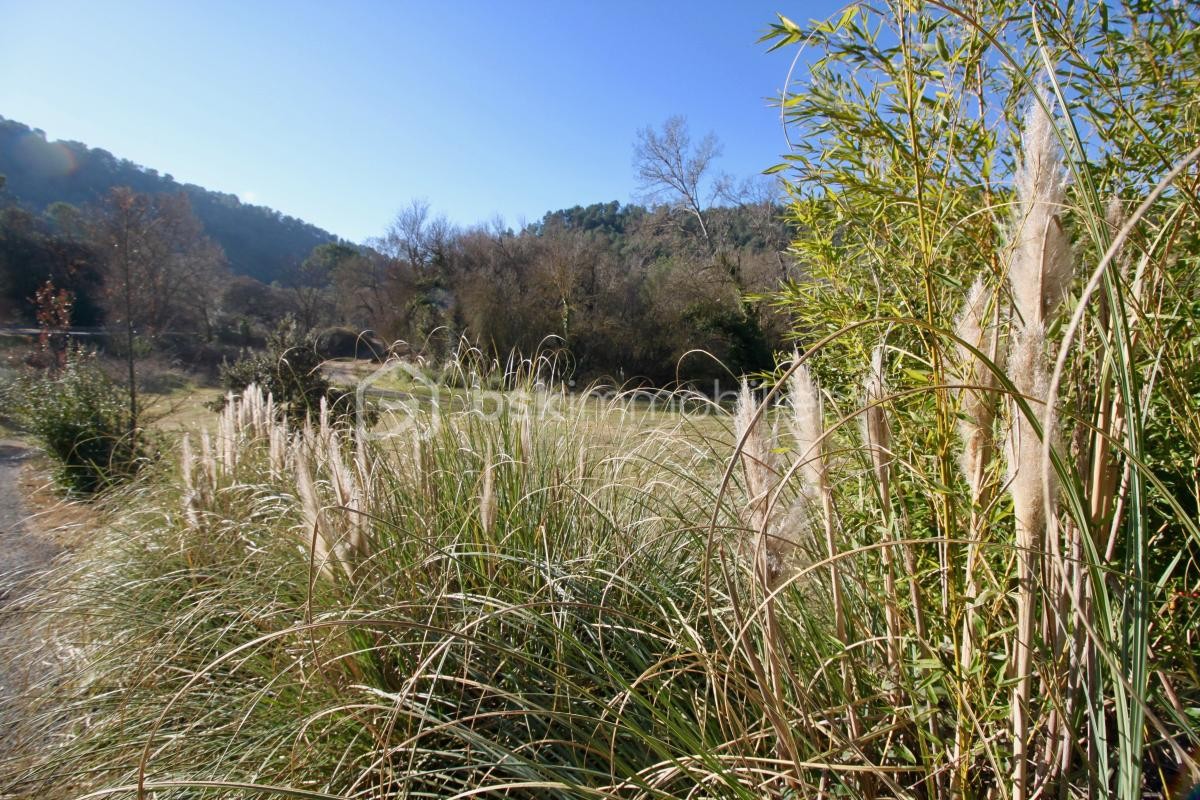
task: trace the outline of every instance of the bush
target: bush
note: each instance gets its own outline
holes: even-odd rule
[[[58,463],[56,479],[71,491],[92,493],[132,476],[147,457],[144,442],[131,436],[127,393],[104,373],[93,354],[75,352],[60,374],[26,373],[10,384],[5,391],[6,405],[15,424],[33,435]]]
[[[354,413],[354,394],[332,386],[321,370],[323,360],[318,352],[313,334],[301,332],[293,319],[286,319],[268,338],[265,351],[245,354],[237,362],[224,364],[221,368],[221,384],[229,392],[239,393],[253,383],[272,396],[284,413],[295,420],[317,414],[322,397],[335,412],[345,415]],[[223,408],[225,401],[223,397],[217,404],[217,410]]]

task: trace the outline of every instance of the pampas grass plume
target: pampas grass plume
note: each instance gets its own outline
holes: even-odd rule
[[[824,443],[823,405],[820,394],[807,366],[800,366],[793,373],[789,381],[789,396],[792,413],[791,428],[797,444],[801,462],[800,470],[805,479],[806,489],[814,493],[820,492],[826,481],[826,468],[824,456]]]
[[[1014,306],[1023,326],[1044,323],[1066,294],[1073,276],[1073,259],[1070,240],[1060,221],[1060,215],[1065,206],[1068,174],[1064,166],[1053,123],[1046,109],[1048,102],[1044,90],[1039,90],[1037,99],[1032,103],[1026,116],[1021,141],[1021,154],[1014,181],[1016,205],[1009,271]]]
[[[886,395],[883,358],[884,350],[883,345],[875,347],[872,353],[871,368],[864,381],[865,410],[861,418],[864,440],[869,450],[870,456],[877,480],[884,495],[890,481],[891,447],[890,429],[884,407],[880,403]]]
[[[959,379],[964,386],[957,391],[961,413],[957,422],[958,431],[963,443],[960,468],[974,495],[978,497],[981,487],[984,470],[990,457],[996,410],[997,377],[976,353],[961,343],[957,346]],[[994,325],[989,322],[989,298],[983,280],[979,277],[972,286],[957,321],[956,332],[959,339],[985,354],[994,362],[996,358],[998,334]]]

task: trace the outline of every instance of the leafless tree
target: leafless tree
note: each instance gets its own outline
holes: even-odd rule
[[[676,115],[668,118],[660,131],[647,127],[638,131],[634,147],[634,164],[640,188],[645,198],[652,202],[661,200],[665,197],[672,206],[686,212],[696,219],[705,242],[711,251],[714,243],[707,223],[706,212],[720,189],[720,181],[711,186],[705,186],[713,161],[722,154],[722,145],[713,133],[706,134],[693,148],[686,118]]]
[[[223,251],[206,237],[185,195],[150,195],[137,193],[126,187],[113,188],[92,220],[91,236],[103,258],[104,300],[108,322],[124,333],[129,385],[129,410],[131,435],[137,435],[138,405],[136,381],[136,339],[139,334],[155,336],[190,318],[209,327],[225,265]]]
[[[422,198],[415,198],[404,208],[399,211],[383,237],[375,242],[376,247],[391,257],[405,260],[415,268],[422,268],[435,261],[447,244],[454,232],[454,226],[443,216],[431,216],[429,202]]]

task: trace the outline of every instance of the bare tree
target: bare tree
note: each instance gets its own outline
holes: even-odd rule
[[[129,386],[130,436],[136,435],[139,417],[136,378],[136,344],[139,334],[157,336],[182,320],[199,315],[207,329],[225,266],[223,251],[206,237],[185,195],[150,195],[137,193],[126,187],[117,187],[110,192],[92,222],[92,238],[102,256],[106,318],[124,334]]]
[[[660,131],[647,127],[638,131],[634,147],[634,164],[641,190],[647,200],[654,201],[667,197],[671,205],[693,216],[698,223],[703,240],[710,250],[715,248],[707,223],[706,211],[720,190],[720,181],[709,187],[704,186],[713,161],[722,154],[722,146],[714,134],[709,133],[693,148],[686,118],[676,115],[668,118]]]
[[[423,198],[414,198],[398,212],[378,245],[393,258],[401,258],[416,267],[426,266],[436,259],[439,247],[444,247],[446,241],[454,228],[444,216],[430,217],[430,201]]]
[[[136,315],[144,296],[144,285],[140,279],[151,259],[148,255],[154,222],[153,210],[148,198],[125,187],[113,188],[106,199],[104,211],[96,225],[95,237],[104,255],[105,304],[109,323],[119,325],[124,329],[128,380],[129,408],[129,434],[132,442],[136,439],[138,424],[138,406],[135,351]]]

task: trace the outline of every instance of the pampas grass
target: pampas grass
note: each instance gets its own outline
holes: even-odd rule
[[[878,488],[883,537],[889,540],[894,537],[893,530],[891,487],[891,471],[893,456],[891,449],[891,432],[883,404],[887,397],[884,360],[885,352],[883,344],[873,348],[870,368],[864,380],[862,427],[862,435],[871,463],[875,484]],[[883,570],[888,657],[889,665],[898,675],[901,661],[901,623],[895,576],[894,551],[890,544],[881,550]],[[913,560],[909,548],[904,548],[909,574],[913,571]],[[923,627],[918,611],[917,631],[921,631]],[[919,609],[919,598],[914,598],[913,609]],[[909,581],[913,587],[917,585],[915,581]]]
[[[823,416],[823,400],[808,368],[801,364],[794,371],[789,383],[789,399],[792,413],[791,428],[796,443],[804,490],[820,503],[826,555],[828,559],[835,630],[839,640],[846,644],[848,634],[836,529],[836,522],[832,490],[829,482],[825,448],[826,434]]]
[[[1045,351],[1045,327],[1061,302],[1073,276],[1074,264],[1071,243],[1059,217],[1065,206],[1067,180],[1044,92],[1039,91],[1027,114],[1022,134],[1022,151],[1014,185],[1016,201],[1008,276],[1013,305],[1015,331],[1008,360],[1010,377],[1020,396],[1039,407],[1046,403],[1049,371]],[[1014,658],[1015,683],[1012,706],[1013,800],[1024,800],[1029,794],[1030,738],[1030,704],[1033,688],[1033,648],[1040,596],[1045,589],[1040,581],[1047,574],[1042,562],[1048,516],[1055,515],[1057,507],[1053,468],[1043,456],[1042,438],[1053,439],[1054,430],[1037,430],[1035,420],[1014,402],[1006,448],[1009,492],[1013,499],[1018,567],[1017,630]]]

